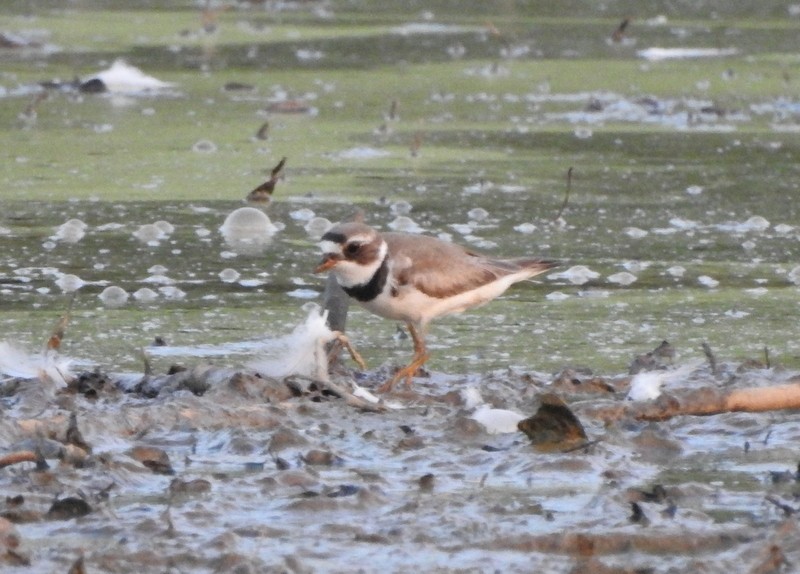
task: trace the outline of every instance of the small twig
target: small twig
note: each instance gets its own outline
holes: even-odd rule
[[[66,444],[71,444],[84,450],[88,453],[92,453],[92,448],[84,439],[78,427],[77,420],[77,415],[75,411],[71,412],[68,427],[66,433],[65,440]]]
[[[416,132],[410,145],[410,153],[411,157],[415,158],[419,156],[419,151],[421,147],[423,139],[423,136],[421,132]]]
[[[267,140],[269,132],[270,126],[269,121],[265,121],[258,130],[256,134],[256,138],[260,140]]]
[[[717,364],[715,356],[713,352],[707,342],[702,342],[702,348],[709,363],[711,370],[712,374],[716,376],[717,374]]]
[[[385,406],[379,403],[373,403],[357,397],[337,384],[329,381],[315,380],[313,381],[320,387],[325,388],[332,392],[338,396],[344,398],[348,405],[368,411],[373,412],[385,412],[386,408]]]
[[[767,495],[765,499],[783,511],[786,516],[790,516],[796,513],[797,511],[796,509],[790,506],[783,503],[775,498],[771,495]]]
[[[32,462],[36,463],[39,459],[37,453],[30,451],[20,451],[11,453],[0,458],[0,468],[23,462]]]
[[[67,325],[69,321],[76,295],[74,292],[69,300],[66,312],[60,318],[54,327],[46,344],[46,350],[58,350],[64,337]]]
[[[144,347],[140,347],[139,351],[140,357],[143,362],[143,373],[146,378],[152,375],[152,369],[150,361],[148,356]]]
[[[613,42],[617,43],[621,42],[628,26],[630,22],[630,18],[625,17],[619,25],[612,34],[611,38]]]
[[[769,349],[766,345],[764,348],[765,364],[766,368],[769,369],[771,368],[770,359]]]
[[[563,454],[572,452],[576,451],[593,446],[601,442],[600,438],[582,443],[576,446],[571,447],[564,450],[558,451]]]
[[[567,184],[565,193],[564,200],[559,210],[554,219],[555,222],[560,219],[562,215],[568,204],[571,187],[573,168],[571,165],[567,172],[566,180]]]

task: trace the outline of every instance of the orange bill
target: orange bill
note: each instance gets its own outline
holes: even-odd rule
[[[339,258],[330,254],[326,254],[323,258],[319,265],[315,268],[314,273],[321,273],[330,269],[336,265],[339,261]]]

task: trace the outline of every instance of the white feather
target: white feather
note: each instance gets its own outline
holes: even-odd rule
[[[632,377],[629,391],[626,397],[627,400],[636,401],[642,401],[653,400],[659,397],[664,386],[673,384],[686,377],[699,366],[703,362],[698,360],[686,364],[677,369],[664,371],[650,371],[637,373]]]
[[[487,433],[494,434],[514,433],[518,431],[517,426],[518,422],[524,419],[525,416],[514,411],[494,408],[484,402],[479,390],[475,387],[470,386],[460,392],[463,398],[467,409],[474,409],[470,417],[484,427]]]
[[[478,407],[470,417],[485,427],[487,433],[492,434],[513,433],[518,432],[517,424],[526,417],[514,411],[503,409],[496,409],[485,404]]]
[[[94,77],[102,81],[110,92],[133,92],[149,90],[157,90],[167,88],[174,87],[174,84],[157,79],[144,73],[139,69],[128,64],[123,60],[118,59],[108,69],[97,73]]]
[[[265,356],[250,362],[248,366],[261,374],[275,378],[282,378],[292,375],[301,375],[328,381],[328,363],[324,345],[335,337],[334,332],[327,326],[327,311],[322,311],[318,305],[312,305],[309,314],[303,323],[299,324],[291,334],[270,342],[270,346],[265,351]]]
[[[46,351],[38,355],[29,353],[4,341],[0,341],[0,374],[21,379],[39,379],[44,383],[52,382],[58,387],[64,387],[75,377],[70,371],[72,360],[58,355],[54,350]]]

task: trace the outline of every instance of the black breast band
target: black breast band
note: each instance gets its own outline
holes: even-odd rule
[[[388,257],[385,257],[381,265],[373,275],[369,282],[351,287],[343,287],[343,290],[350,296],[362,302],[370,301],[376,298],[383,289],[387,281],[389,268],[388,263]]]

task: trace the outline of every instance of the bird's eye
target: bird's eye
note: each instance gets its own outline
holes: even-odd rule
[[[355,255],[359,250],[361,246],[359,243],[350,243],[345,247],[344,252],[346,255],[351,256]]]

